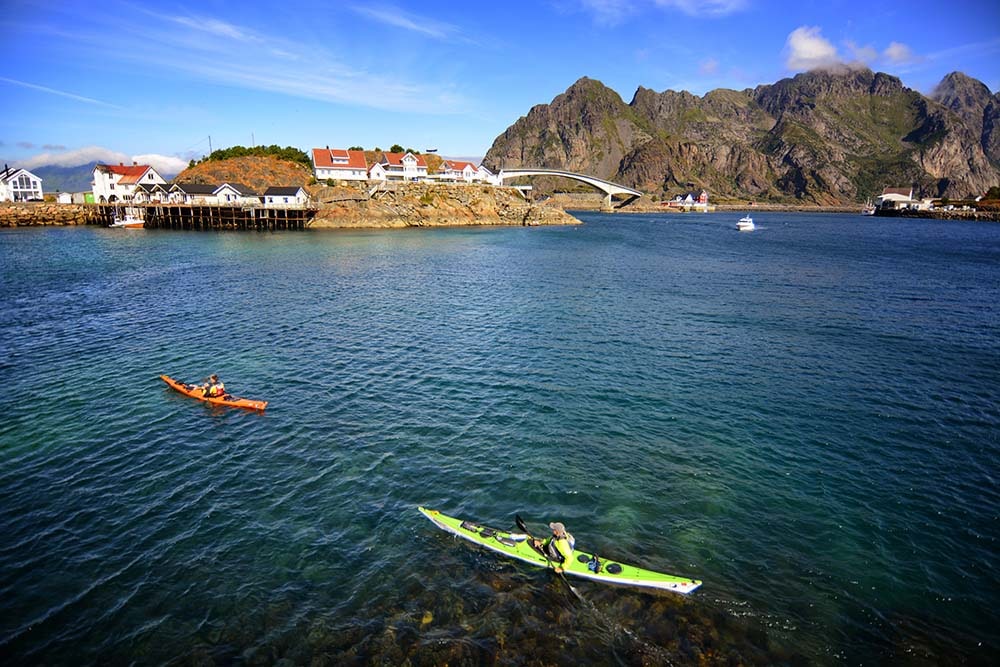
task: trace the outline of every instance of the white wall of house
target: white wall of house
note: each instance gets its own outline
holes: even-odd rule
[[[303,189],[299,188],[295,195],[265,195],[265,199],[264,204],[265,208],[291,208],[305,206],[308,202],[308,196]]]
[[[376,163],[370,167],[368,177],[370,181],[381,181],[383,182],[387,180],[387,173],[385,167],[380,163]]]
[[[95,166],[93,174],[92,190],[94,195],[95,202],[124,201],[130,201],[134,199],[136,187],[139,183],[163,185],[167,183],[152,167],[148,167],[138,182],[125,184],[121,183],[122,175]]]
[[[41,179],[25,169],[13,169],[0,180],[0,201],[29,201],[43,198]]]
[[[365,169],[341,168],[316,168],[316,177],[318,181],[324,181],[328,179],[338,180],[361,181],[368,179]]]

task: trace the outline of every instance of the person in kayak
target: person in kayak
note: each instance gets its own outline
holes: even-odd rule
[[[202,385],[205,397],[219,397],[225,395],[225,388],[223,383],[219,379],[217,375],[214,374],[209,377],[208,382]]]
[[[552,535],[544,544],[542,548],[549,559],[555,563],[554,568],[556,572],[563,572],[563,565],[570,564],[575,546],[575,538],[567,532],[563,523],[559,522],[553,522],[548,525],[552,531]]]

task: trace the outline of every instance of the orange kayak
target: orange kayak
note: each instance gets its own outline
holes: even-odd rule
[[[237,397],[227,393],[223,396],[217,397],[208,397],[204,395],[204,389],[197,385],[186,384],[178,381],[166,375],[161,375],[160,378],[172,388],[181,393],[187,396],[216,405],[221,405],[262,411],[267,407],[268,401],[259,401]]]

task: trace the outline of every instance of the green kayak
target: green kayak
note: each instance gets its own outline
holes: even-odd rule
[[[702,581],[655,572],[576,550],[573,561],[564,566],[564,573],[601,582],[657,588],[687,595],[702,585]],[[524,533],[513,533],[483,526],[473,522],[451,517],[434,510],[418,507],[419,511],[443,530],[502,554],[541,567],[550,567],[552,564],[541,551],[533,547],[528,535]]]

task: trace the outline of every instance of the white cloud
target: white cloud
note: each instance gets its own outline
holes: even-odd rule
[[[175,156],[168,156],[156,154],[147,154],[130,156],[124,153],[98,146],[89,146],[68,151],[56,152],[45,152],[17,162],[17,166],[29,169],[44,166],[74,167],[96,162],[111,164],[130,164],[134,162],[141,164],[147,164],[153,167],[162,175],[169,177],[177,174],[188,166],[188,161]]]
[[[173,156],[153,154],[132,155],[132,161],[142,164],[147,164],[151,166],[159,173],[166,178],[171,177],[179,173],[188,167],[189,161]]]
[[[889,63],[898,65],[909,64],[917,61],[917,58],[908,45],[893,41],[889,45],[883,52],[883,56]]]
[[[821,35],[819,27],[811,27],[803,26],[796,29],[789,34],[786,43],[788,54],[786,65],[789,69],[798,70],[808,70],[832,66],[841,63],[836,47]]]

